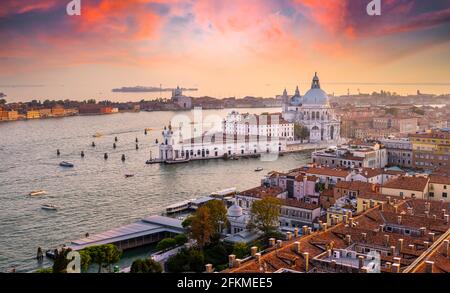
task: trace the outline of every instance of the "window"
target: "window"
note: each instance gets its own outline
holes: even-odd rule
[[[448,198],[446,197],[448,196],[446,192],[444,192],[443,194],[442,192],[442,197],[444,198]]]
[[[405,234],[409,235],[411,232],[409,229],[405,229],[404,233],[405,231]]]
[[[434,197],[434,192],[429,192],[429,197]]]

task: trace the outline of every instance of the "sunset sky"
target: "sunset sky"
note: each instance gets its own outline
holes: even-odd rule
[[[432,93],[450,93],[450,0],[382,0],[382,16],[367,16],[366,6],[371,0],[150,0],[82,0],[82,16],[69,17],[66,13],[66,6],[69,0],[2,0],[0,4],[0,91],[8,95],[7,100],[23,100],[51,98],[98,98],[124,99],[120,94],[112,94],[110,89],[125,86],[154,86],[173,87],[177,85],[185,87],[198,87],[200,91],[191,95],[208,95],[218,97],[253,95],[268,97],[281,93],[286,86],[291,94],[298,83],[302,93],[306,91],[316,70],[319,74],[323,87],[328,93],[345,94],[347,90],[369,92],[382,89],[405,93],[415,93],[417,89]],[[129,100],[143,96],[135,94],[124,98]]]

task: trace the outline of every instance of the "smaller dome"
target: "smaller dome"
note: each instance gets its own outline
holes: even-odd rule
[[[229,217],[239,217],[243,215],[243,211],[241,207],[235,204],[228,208],[227,215]]]
[[[290,104],[293,106],[300,106],[302,103],[302,98],[303,97],[299,96],[296,95],[292,97],[290,101]]]

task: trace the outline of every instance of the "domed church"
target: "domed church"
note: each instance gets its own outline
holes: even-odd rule
[[[284,119],[288,121],[300,124],[308,128],[310,133],[310,142],[324,142],[337,143],[340,139],[340,121],[330,104],[328,95],[321,89],[319,79],[316,73],[312,81],[311,89],[303,96],[301,96],[298,86],[293,96],[289,96],[285,88],[282,97],[282,114]]]

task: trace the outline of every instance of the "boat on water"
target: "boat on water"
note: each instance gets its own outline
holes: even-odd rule
[[[179,213],[187,210],[190,208],[191,200],[186,200],[166,207],[165,210],[167,215]]]
[[[94,138],[98,138],[104,136],[102,134],[97,132],[97,134],[96,132],[93,136]]]
[[[125,178],[130,178],[136,176],[133,174],[125,174]]]
[[[59,209],[59,207],[55,205],[51,204],[44,204],[40,207],[45,210],[50,210],[55,211]]]
[[[262,167],[259,167],[255,169],[255,172],[260,172],[264,170]]]
[[[146,131],[153,131],[153,128],[145,128]]]
[[[191,160],[189,159],[177,159],[173,160],[167,160],[163,163],[170,164],[178,164],[187,163]]]
[[[74,164],[66,161],[64,161],[59,164],[61,167],[65,167],[70,168],[74,167]]]
[[[37,196],[46,195],[47,193],[46,191],[42,190],[35,190],[37,191],[33,191],[29,193],[29,196]]]

